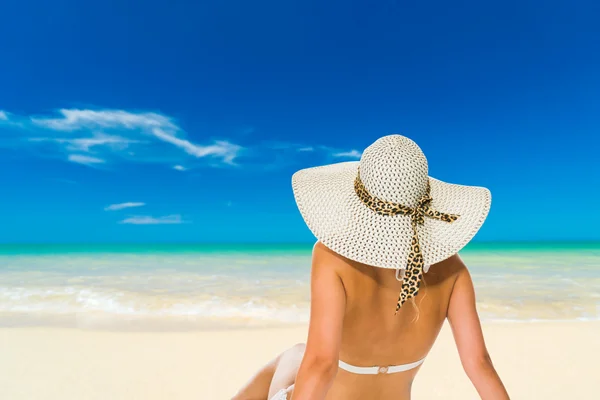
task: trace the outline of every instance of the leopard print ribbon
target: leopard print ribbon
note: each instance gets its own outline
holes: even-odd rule
[[[424,224],[425,216],[451,223],[458,219],[459,215],[442,213],[432,209],[430,204],[432,200],[430,193],[430,187],[428,182],[426,192],[418,201],[417,206],[413,208],[403,205],[379,199],[368,192],[360,178],[360,174],[358,174],[355,180],[354,187],[356,193],[362,202],[369,208],[378,214],[390,216],[397,215],[406,215],[410,216],[413,230],[413,234],[411,244],[411,250],[408,257],[407,265],[402,282],[401,290],[396,307],[396,314],[406,301],[418,295],[418,293],[423,275],[424,260],[419,243],[418,232],[417,226]]]

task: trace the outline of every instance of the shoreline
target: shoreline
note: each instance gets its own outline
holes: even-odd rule
[[[293,330],[302,329],[308,326],[308,321],[261,323],[254,321],[249,324],[243,324],[231,321],[217,321],[210,324],[204,324],[191,320],[185,321],[160,318],[153,319],[143,318],[136,320],[116,320],[112,318],[80,321],[76,323],[69,321],[39,322],[37,318],[28,323],[7,323],[0,314],[0,330],[34,330],[95,332],[134,334],[171,333],[175,334],[179,333],[200,334],[207,332],[213,333],[239,331],[262,331]],[[520,326],[524,325],[537,326],[558,325],[569,324],[573,325],[600,324],[600,318],[548,319],[490,319],[480,318],[481,324],[485,326]]]
[[[48,248],[58,254],[5,256],[0,248],[0,325],[54,325],[105,329],[144,330],[158,326],[158,330],[187,330],[243,327],[249,325],[275,327],[288,324],[308,323],[310,302],[310,252],[304,254],[277,250],[277,246],[263,245],[260,253],[246,247],[232,253],[233,246],[205,247],[196,253],[187,253],[184,245],[171,245],[164,247],[170,252],[156,253],[142,251],[130,254],[106,253],[110,249],[79,245],[78,250],[102,250],[95,253],[59,253],[69,248]],[[579,244],[576,251],[536,250],[529,246],[521,245],[518,255],[499,243],[497,248],[489,244],[480,251],[465,251],[463,257],[470,270],[476,290],[479,313],[483,321],[496,322],[583,319],[600,319],[600,277],[598,270],[600,251],[586,252]]]
[[[230,399],[237,389],[261,366],[282,351],[296,343],[305,341],[307,328],[305,324],[293,327],[173,332],[133,332],[99,331],[71,328],[27,327],[0,328],[0,397],[13,400],[30,399],[104,399],[121,400],[198,399],[215,400]],[[589,354],[600,354],[600,320],[540,323],[483,323],[484,334],[492,359],[512,398],[538,399],[589,398],[599,392],[594,361]],[[461,400],[478,398],[462,369],[449,327],[446,323],[415,381],[413,393],[415,399],[440,399]]]

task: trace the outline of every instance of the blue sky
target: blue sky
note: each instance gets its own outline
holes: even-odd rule
[[[428,157],[431,175],[444,181],[489,187],[493,195],[492,211],[476,240],[599,240],[600,213],[595,210],[600,194],[599,143],[600,111],[600,6],[594,1],[447,2],[359,1],[292,1],[161,2],[151,1],[87,2],[63,1],[13,1],[3,5],[0,27],[0,242],[182,242],[311,241],[312,237],[295,208],[289,180],[293,172],[304,167],[356,159],[362,150],[380,136],[397,132],[416,140]]]

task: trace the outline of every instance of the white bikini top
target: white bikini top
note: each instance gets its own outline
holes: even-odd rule
[[[417,367],[424,362],[425,358],[424,358],[412,363],[390,366],[383,366],[361,367],[356,366],[346,363],[339,359],[339,367],[351,373],[372,375],[381,374],[388,374],[407,371]],[[404,276],[405,269],[398,268],[396,271],[396,279],[401,282]],[[431,265],[424,265],[423,270],[426,274],[427,273]]]
[[[339,359],[339,367],[349,372],[357,374],[365,374],[369,375],[384,374],[388,374],[407,371],[417,367],[424,362],[425,358],[424,358],[415,362],[406,364],[391,366],[381,366],[363,367],[359,367],[352,365],[346,363]]]

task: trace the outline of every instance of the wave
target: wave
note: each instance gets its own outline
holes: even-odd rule
[[[160,321],[166,323],[191,322],[201,329],[210,326],[282,326],[309,322],[309,302],[292,296],[288,291],[268,293],[266,288],[259,294],[241,296],[231,289],[231,296],[222,292],[218,295],[163,292],[138,292],[99,287],[58,286],[50,287],[0,286],[0,325],[13,324],[19,318],[46,323],[55,319],[119,321]],[[600,303],[597,296],[581,298],[576,305],[565,298],[562,302],[512,298],[509,302],[505,297],[485,297],[477,303],[482,321],[487,323],[506,322],[600,321]]]
[[[88,313],[101,313],[118,316],[163,317],[192,317],[234,319],[250,319],[288,323],[306,322],[308,318],[308,309],[293,304],[285,306],[267,303],[261,299],[246,299],[238,302],[222,298],[198,299],[173,296],[160,296],[118,291],[69,287],[49,289],[45,288],[5,287],[0,289],[0,313],[37,313],[62,315]]]

